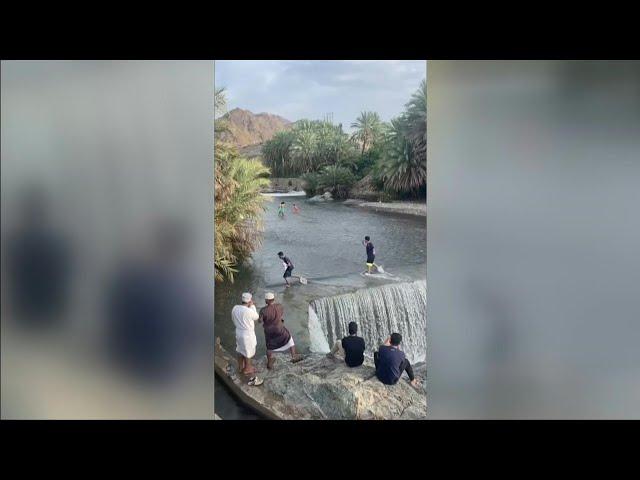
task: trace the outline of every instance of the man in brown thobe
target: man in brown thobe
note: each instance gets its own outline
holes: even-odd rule
[[[275,362],[274,352],[281,352],[290,351],[293,363],[303,360],[301,356],[297,354],[293,339],[289,331],[284,325],[283,305],[275,303],[275,297],[274,293],[269,292],[265,294],[266,306],[260,310],[258,321],[263,324],[265,336],[268,362],[267,367],[272,369]]]

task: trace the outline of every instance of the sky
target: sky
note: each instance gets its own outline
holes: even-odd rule
[[[268,61],[228,60],[215,62],[215,88],[226,87],[228,109],[241,108],[256,113],[264,112],[279,115],[291,121],[307,118],[312,120],[323,119],[326,114],[333,113],[334,124],[342,123],[345,131],[349,133],[351,124],[362,111],[376,111],[384,122],[400,114],[413,92],[417,90],[422,79],[426,78],[426,61],[388,60],[376,60],[358,61],[352,60]]]

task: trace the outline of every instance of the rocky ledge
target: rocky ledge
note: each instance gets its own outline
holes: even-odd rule
[[[351,205],[376,211],[398,213],[408,215],[421,216],[426,217],[427,213],[426,203],[414,202],[369,202],[356,199],[349,199],[343,203],[347,205]]]
[[[282,419],[426,419],[427,411],[426,386],[426,364],[419,364],[413,367],[422,387],[411,387],[405,374],[398,384],[388,387],[377,380],[374,367],[368,359],[365,364],[356,368],[348,368],[340,358],[331,359],[322,354],[310,354],[298,363],[291,363],[289,354],[279,354],[272,370],[266,369],[266,356],[255,360],[259,378],[264,379],[264,383],[258,387],[246,385],[246,381],[238,373],[236,359],[217,342],[215,350],[215,371],[240,399],[269,418]]]

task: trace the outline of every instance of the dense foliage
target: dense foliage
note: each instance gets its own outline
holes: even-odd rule
[[[274,177],[292,177],[319,170],[328,165],[352,166],[357,162],[358,154],[356,146],[342,130],[342,126],[323,121],[316,121],[302,120],[295,123],[292,129],[278,133],[263,145],[262,150],[263,161],[270,169]]]
[[[261,215],[264,209],[264,198],[259,192],[270,184],[267,178],[269,171],[259,160],[242,158],[234,146],[218,140],[216,135],[214,151],[215,202],[214,225],[214,260],[216,281],[227,279],[233,282],[233,274],[237,271],[235,267],[242,259],[250,256],[259,243],[259,237],[255,234],[261,230]],[[224,90],[216,90],[215,95],[216,113],[225,108]],[[216,121],[214,127],[217,133],[226,127],[223,122]]]
[[[330,190],[338,198],[348,197],[350,186],[368,175],[372,183],[384,191],[386,197],[424,198],[426,191],[426,80],[422,80],[419,88],[411,97],[402,114],[388,123],[382,122],[376,112],[362,112],[351,125],[354,133],[350,136],[344,132],[341,125],[334,125],[328,122],[303,120],[296,122],[292,129],[277,134],[262,146],[263,161],[275,177],[290,177],[299,176],[305,180],[305,189],[310,196]]]

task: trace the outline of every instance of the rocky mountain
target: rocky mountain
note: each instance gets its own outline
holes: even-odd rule
[[[261,113],[255,114],[247,110],[236,108],[221,117],[222,121],[226,122],[227,131],[220,133],[220,139],[234,144],[241,149],[261,144],[270,139],[278,132],[291,128],[292,122],[284,118],[277,115],[266,113]]]

